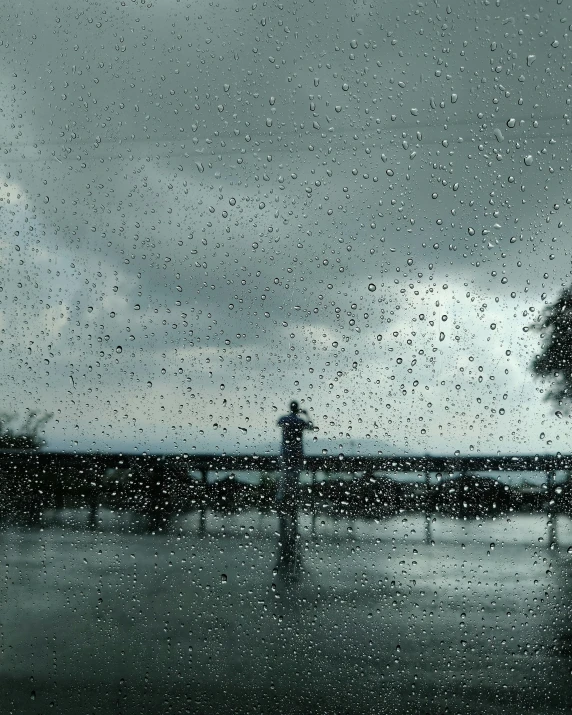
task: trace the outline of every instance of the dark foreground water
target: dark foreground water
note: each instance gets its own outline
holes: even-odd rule
[[[548,547],[543,518],[525,515],[481,522],[439,518],[432,526],[433,544],[426,544],[423,516],[395,516],[379,523],[302,517],[299,525],[304,564],[296,580],[275,571],[278,519],[252,511],[223,517],[207,514],[202,532],[198,513],[174,523],[170,534],[135,533],[109,514],[103,516],[99,532],[82,528],[82,514],[64,514],[64,523],[55,522],[42,529],[11,528],[0,533],[1,575],[0,584],[0,713],[9,713],[307,713],[568,713],[572,711],[572,553],[572,524],[561,517],[558,526],[559,550]]]

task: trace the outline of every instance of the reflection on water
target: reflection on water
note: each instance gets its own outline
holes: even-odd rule
[[[289,579],[295,579],[299,576],[302,565],[302,559],[300,547],[300,535],[298,531],[298,512],[295,508],[290,510],[281,512],[278,517],[279,525],[278,552],[276,570],[282,577]]]
[[[51,709],[59,713],[174,712],[521,712],[566,713],[570,711],[572,556],[566,550],[572,543],[572,521],[558,517],[560,549],[547,547],[546,519],[531,514],[486,521],[431,518],[431,542],[426,544],[426,521],[422,514],[398,516],[376,521],[298,514],[297,530],[274,514],[249,510],[238,513],[195,512],[172,521],[169,532],[150,535],[136,517],[101,511],[97,530],[89,530],[89,514],[79,511],[56,514],[40,529],[9,528],[0,533],[4,565],[0,594],[2,608],[1,712],[36,713]],[[289,565],[300,565],[300,578],[285,579],[277,555]]]

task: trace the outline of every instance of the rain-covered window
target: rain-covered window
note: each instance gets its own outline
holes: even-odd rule
[[[483,713],[570,713],[572,558],[572,247],[571,108],[572,7],[564,0],[546,2],[294,2],[81,1],[41,3],[24,0],[4,7],[0,37],[0,556],[0,711],[8,713]]]

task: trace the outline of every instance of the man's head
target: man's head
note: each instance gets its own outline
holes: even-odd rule
[[[296,401],[294,400],[290,402],[290,409],[291,413],[296,414],[299,412],[299,403]]]

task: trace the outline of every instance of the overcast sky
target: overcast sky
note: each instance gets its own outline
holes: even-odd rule
[[[0,32],[0,252],[2,267],[0,366],[6,411],[45,409],[55,413],[45,435],[51,448],[251,451],[278,447],[276,421],[293,396],[303,402],[320,428],[313,450],[415,453],[572,451],[572,427],[542,396],[543,383],[532,378],[529,366],[541,338],[526,328],[571,280],[571,90],[570,71],[572,11],[569,4],[496,2],[331,2],[93,2],[40,4],[27,0],[12,5]]]

